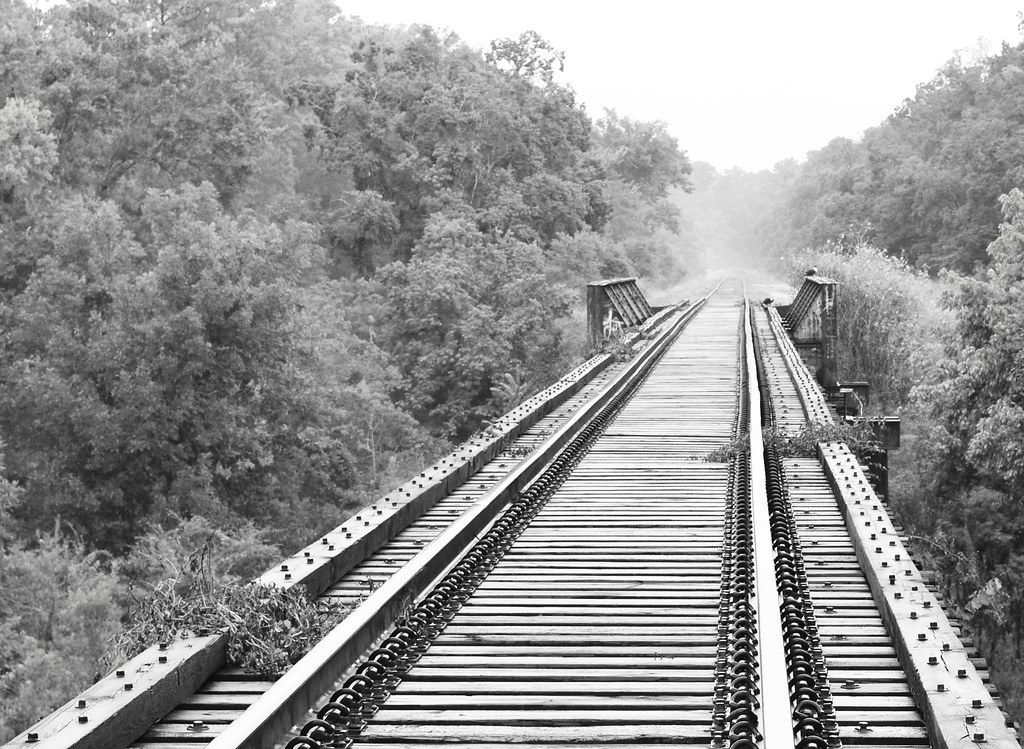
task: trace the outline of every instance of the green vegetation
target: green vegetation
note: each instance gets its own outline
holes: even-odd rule
[[[223,633],[227,635],[227,660],[229,664],[268,678],[279,676],[306,653],[346,615],[347,611],[331,604],[313,600],[302,586],[288,589],[256,583],[222,583],[213,576],[209,544],[204,544],[190,555],[185,566],[134,598],[128,621],[104,656],[105,665],[111,669],[155,644],[185,637]]]
[[[966,272],[990,262],[985,249],[997,236],[999,221],[999,196],[1020,185],[1024,126],[1019,115],[1024,104],[1024,45],[1005,45],[997,55],[971,61],[956,56],[881,124],[867,131],[859,142],[840,137],[811,154],[795,175],[778,173],[788,195],[783,205],[784,224],[776,239],[778,247],[818,246],[830,240],[863,238],[918,267],[936,273],[942,268]]]
[[[789,280],[794,289],[800,287],[805,269],[816,266],[819,274],[837,281],[840,312],[838,323],[840,342],[838,368],[845,381],[865,381],[870,383],[872,410],[877,413],[895,412],[907,402],[913,387],[923,381],[936,366],[942,354],[939,336],[950,323],[950,313],[942,308],[939,291],[934,281],[910,266],[904,259],[890,255],[876,247],[863,243],[845,247],[837,243],[829,243],[823,248],[792,253],[789,258]]]
[[[754,175],[691,164],[662,124],[638,122],[611,111],[593,121],[559,79],[565,57],[533,32],[494,42],[485,54],[426,27],[370,27],[322,0],[253,4],[244,0],[74,0],[42,13],[23,0],[0,0],[0,434],[4,441],[0,494],[0,740],[5,740],[92,681],[100,657],[132,607],[138,608],[119,647],[168,634],[154,623],[169,612],[198,611],[197,626],[258,634],[252,667],[270,672],[295,655],[263,637],[283,627],[275,593],[237,586],[360,506],[564,371],[583,354],[582,286],[592,279],[638,273],[671,287],[705,255],[743,266],[777,268],[783,257],[797,278],[809,264],[842,283],[841,376],[873,383],[873,410],[903,415],[903,449],[893,455],[894,503],[1003,679],[1019,669],[1024,625],[1024,391],[1019,387],[1024,325],[1024,175],[1024,44],[977,61],[954,60],[860,142],[840,138],[807,157]],[[823,434],[810,432],[783,447],[803,451]],[[1020,718],[1024,689],[1004,683]],[[188,568],[196,549],[208,549],[199,571]],[[307,608],[302,625],[318,626],[320,615]]]
[[[236,586],[347,515],[563,372],[583,354],[582,286],[597,278],[644,272],[669,286],[690,266],[671,194],[689,189],[690,163],[661,123],[643,123],[610,111],[593,123],[569,88],[556,82],[564,57],[534,33],[496,41],[485,54],[426,27],[371,27],[320,0],[252,4],[246,0],[74,0],[40,13],[23,0],[0,0],[0,427],[7,465],[0,473],[0,742],[92,682],[99,657],[128,609],[136,610],[120,645],[158,635],[156,621],[175,612],[201,614],[189,627],[230,628],[239,607],[247,610],[245,632],[280,625],[273,594]],[[179,574],[197,548],[210,548],[209,580],[198,589]],[[293,655],[267,645],[255,668],[271,670]]]
[[[793,457],[812,458],[817,456],[817,445],[822,442],[845,442],[863,463],[870,464],[873,460],[873,456],[880,447],[872,432],[870,425],[863,423],[841,423],[815,424],[807,423],[795,433],[789,433],[777,427],[767,427],[762,430],[762,439],[765,447],[774,446],[780,458]],[[726,462],[734,456],[749,453],[750,446],[748,437],[744,434],[706,455],[703,459],[708,462]]]

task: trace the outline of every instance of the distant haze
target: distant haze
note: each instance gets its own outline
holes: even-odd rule
[[[422,23],[455,32],[471,46],[485,48],[491,39],[516,36],[533,29],[567,55],[563,81],[575,89],[593,117],[609,106],[634,119],[665,121],[693,160],[707,161],[720,170],[735,166],[752,171],[769,168],[786,157],[799,159],[838,136],[858,138],[863,130],[879,123],[958,50],[968,57],[1019,41],[1018,4],[988,0],[860,0],[855,3],[735,0],[731,2],[566,2],[530,0],[488,4],[456,0],[338,0],[343,12],[376,23],[405,24]]]

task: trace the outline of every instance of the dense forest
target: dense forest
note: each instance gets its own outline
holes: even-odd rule
[[[671,194],[689,189],[690,162],[662,123],[639,122],[610,111],[594,119],[560,80],[564,56],[534,33],[497,41],[484,52],[426,27],[375,27],[345,16],[330,1],[290,0],[258,4],[236,0],[73,0],[43,13],[21,0],[0,0],[0,429],[3,463],[0,509],[0,742],[91,682],[130,598],[177,571],[199,545],[211,550],[212,571],[222,579],[248,579],[425,462],[556,377],[584,355],[580,309],[586,281],[635,272],[671,286],[690,266]]]
[[[181,570],[196,548],[205,547],[217,579],[246,580],[304,542],[552,379],[584,355],[580,295],[587,280],[629,273],[668,288],[712,258],[721,266],[791,270],[794,283],[809,264],[840,281],[842,377],[873,382],[872,411],[902,416],[904,444],[893,456],[893,503],[926,564],[937,570],[950,603],[972,626],[1018,719],[1024,713],[1024,450],[1024,128],[1024,45],[1007,45],[988,58],[954,58],[874,129],[756,174],[691,163],[663,123],[640,122],[615,112],[588,113],[563,81],[564,56],[533,32],[494,42],[483,52],[427,27],[377,27],[343,15],[326,0],[73,0],[42,13],[23,0],[0,0],[0,719],[2,741],[90,683],[132,597]]]

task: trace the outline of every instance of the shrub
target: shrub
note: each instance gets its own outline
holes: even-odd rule
[[[221,583],[214,580],[208,545],[196,551],[174,578],[169,578],[156,585],[143,598],[136,598],[123,631],[115,638],[104,660],[110,667],[131,658],[153,644],[190,636],[201,636],[222,632],[228,635],[228,663],[264,677],[277,677],[303,656],[348,613],[346,608],[312,599],[305,589],[297,586],[289,589],[255,583]]]
[[[851,247],[832,245],[795,254],[788,259],[791,282],[798,288],[807,267],[817,267],[818,274],[838,281],[839,333],[838,369],[840,380],[871,382],[873,411],[896,410],[907,402],[912,388],[933,371],[942,354],[939,331],[948,326],[949,314],[941,309],[942,285],[910,267],[904,260],[887,255],[882,249],[861,243]]]

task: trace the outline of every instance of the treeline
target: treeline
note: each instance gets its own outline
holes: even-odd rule
[[[998,197],[1022,183],[1024,172],[1024,46],[1005,45],[999,54],[972,62],[956,56],[943,67],[932,81],[919,86],[916,95],[902,104],[885,122],[867,131],[859,142],[839,138],[809,156],[794,184],[788,206],[792,245],[816,244],[841,235],[858,235],[905,257],[914,266],[936,272],[943,268],[967,271],[988,263],[986,248],[996,237],[1000,218]]]
[[[486,54],[426,27],[374,27],[340,14],[334,3],[306,0],[256,4],[241,0],[74,0],[41,14],[22,0],[0,0],[0,430],[5,468],[0,498],[0,741],[90,681],[99,651],[121,618],[126,580],[155,583],[206,541],[215,549],[215,572],[227,578],[248,577],[356,507],[557,376],[584,353],[578,308],[586,281],[635,272],[668,286],[689,266],[670,192],[689,189],[690,163],[661,123],[643,123],[609,112],[594,122],[560,78],[563,56],[534,33],[494,42]]]
[[[699,245],[747,264],[778,264],[779,258],[796,249],[836,244],[849,248],[867,242],[934,276],[945,268],[966,274],[990,264],[986,249],[997,237],[1000,220],[999,197],[1024,184],[1024,44],[1004,44],[998,53],[985,57],[955,56],[876,127],[869,128],[860,139],[836,138],[801,162],[789,159],[756,174],[733,169],[721,173],[706,164],[695,165],[693,194],[675,196],[687,224],[697,230]]]

